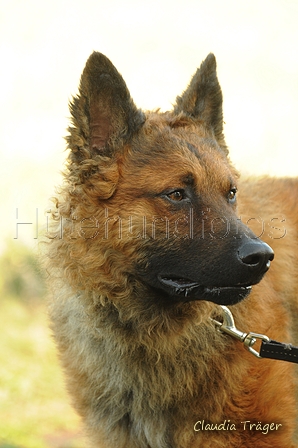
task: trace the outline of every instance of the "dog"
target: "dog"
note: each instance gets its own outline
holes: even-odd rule
[[[233,314],[238,329],[267,335],[276,341],[294,342],[294,315],[297,310],[297,200],[298,184],[296,179],[241,179],[230,161],[223,131],[222,92],[217,78],[215,57],[212,53],[207,56],[170,112],[145,112],[137,108],[122,77],[107,57],[95,51],[88,60],[81,78],[78,95],[73,98],[70,105],[72,120],[67,138],[69,153],[63,184],[52,211],[53,221],[49,234],[46,260],[52,297],[49,308],[53,331],[75,410],[82,417],[92,448],[191,448],[202,447],[289,448],[295,446],[294,437],[296,413],[294,365],[290,363],[254,357],[240,341],[222,332],[216,322],[223,323],[223,306],[227,306]]]

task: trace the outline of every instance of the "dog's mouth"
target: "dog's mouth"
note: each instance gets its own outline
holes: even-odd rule
[[[206,286],[190,280],[189,279],[172,277],[158,276],[158,279],[162,289],[179,300],[183,299],[183,301],[204,300],[213,302],[222,305],[232,305],[237,303],[244,299],[251,292],[252,286],[250,285],[217,286]]]

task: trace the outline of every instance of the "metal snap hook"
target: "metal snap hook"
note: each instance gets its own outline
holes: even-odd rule
[[[214,319],[210,318],[213,323],[215,324],[219,331],[226,333],[243,343],[246,349],[256,357],[261,358],[260,354],[256,350],[251,347],[256,343],[258,339],[264,341],[268,341],[270,340],[267,336],[251,332],[248,333],[242,332],[236,328],[233,316],[230,310],[225,306],[221,306],[223,313],[223,322],[220,322]]]

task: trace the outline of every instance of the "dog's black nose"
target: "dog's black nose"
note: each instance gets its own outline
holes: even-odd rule
[[[270,268],[270,263],[274,257],[274,253],[269,245],[259,240],[252,240],[245,243],[239,248],[238,252],[238,256],[242,263],[255,269],[261,271],[265,272]]]

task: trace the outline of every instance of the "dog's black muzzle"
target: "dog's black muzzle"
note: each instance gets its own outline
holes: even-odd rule
[[[151,256],[146,268],[141,274],[144,281],[152,287],[159,290],[161,298],[178,302],[185,301],[204,300],[213,302],[222,305],[233,305],[244,299],[251,291],[253,285],[259,283],[269,268],[274,257],[274,253],[270,246],[257,238],[244,235],[238,239],[232,239],[218,243],[218,241],[201,241],[199,245],[192,241],[176,247],[170,247],[165,251]]]

